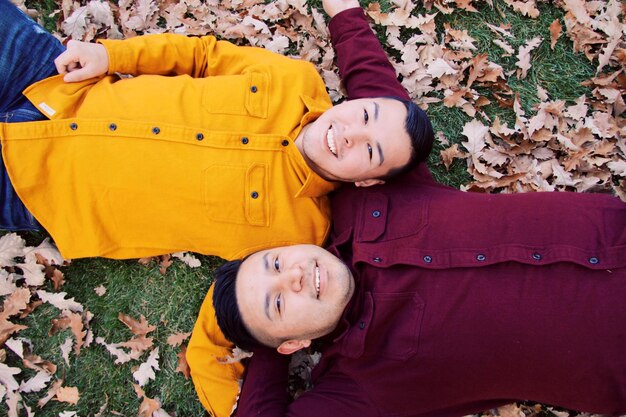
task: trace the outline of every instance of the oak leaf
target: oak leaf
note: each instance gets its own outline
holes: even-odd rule
[[[44,371],[40,371],[32,378],[25,382],[24,381],[20,384],[19,391],[23,393],[37,392],[45,388],[48,382],[52,379],[52,375],[51,375]]]
[[[550,37],[550,46],[553,50],[558,40],[561,35],[562,29],[562,25],[561,25],[559,20],[555,19],[549,27]]]
[[[475,119],[471,121],[466,123],[463,128],[462,133],[468,140],[465,142],[460,143],[473,155],[479,153],[485,146],[485,137],[489,131],[489,127],[484,125],[479,121]]]
[[[106,291],[106,289],[103,285],[97,286],[99,287],[94,288],[94,292],[99,296],[101,297],[105,295]]]
[[[69,310],[73,312],[83,312],[83,306],[79,303],[75,301],[73,297],[69,299],[65,299],[67,293],[63,292],[57,293],[50,293],[46,291],[42,290],[38,290],[37,294],[42,301],[49,303],[61,310]]]
[[[179,332],[168,336],[167,340],[167,344],[173,347],[175,347],[181,345],[191,334],[191,332],[185,332],[187,333]]]
[[[0,361],[0,383],[4,386],[10,391],[14,391],[18,390],[19,386],[17,382],[13,376],[21,373],[21,369],[8,366]]]
[[[155,330],[156,326],[149,324],[144,316],[140,314],[140,318],[141,319],[137,320],[128,315],[126,315],[120,312],[118,315],[118,319],[123,323],[130,329],[132,333],[138,336],[144,336],[149,333]]]
[[[24,249],[25,241],[19,236],[15,233],[8,233],[1,237],[0,238],[0,267],[8,266],[12,266],[16,264],[14,258],[24,256]]]
[[[516,65],[519,69],[516,76],[520,79],[526,79],[527,73],[531,66],[530,59],[531,61],[530,52],[541,44],[542,38],[540,37],[535,37],[524,45],[519,48],[518,52]]]
[[[187,380],[190,376],[190,369],[188,363],[186,359],[186,354],[187,346],[182,346],[181,350],[179,351],[177,355],[178,359],[177,366],[175,370],[175,372],[179,372],[183,374],[183,375]]]
[[[133,378],[138,382],[139,386],[143,386],[150,380],[156,377],[154,370],[160,370],[158,361],[159,357],[159,349],[157,346],[150,354],[146,362],[142,363],[139,367],[133,374]]]
[[[55,401],[56,400],[60,402],[65,402],[73,405],[77,404],[80,398],[79,392],[77,387],[59,387],[56,393]]]

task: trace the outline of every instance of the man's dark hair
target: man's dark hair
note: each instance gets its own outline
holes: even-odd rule
[[[385,180],[410,170],[427,159],[432,149],[434,141],[434,132],[430,120],[426,114],[417,104],[410,100],[396,97],[381,97],[383,98],[392,99],[403,103],[407,111],[407,116],[405,122],[405,129],[410,138],[412,147],[411,155],[409,161],[402,167],[392,169],[379,179]]]
[[[225,337],[240,348],[250,352],[261,345],[250,332],[244,324],[241,315],[238,305],[236,293],[236,280],[239,269],[243,261],[241,260],[234,260],[223,265],[216,270],[216,276],[214,285],[213,300],[217,322]]]

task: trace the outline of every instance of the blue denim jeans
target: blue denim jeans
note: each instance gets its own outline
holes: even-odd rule
[[[0,0],[0,70],[0,121],[9,123],[42,120],[47,119],[23,96],[22,91],[30,85],[57,73],[53,60],[65,49],[59,41],[19,10],[8,0]],[[16,194],[10,181],[3,161],[1,161],[0,174],[0,229],[9,230],[37,230],[42,228],[29,212]]]

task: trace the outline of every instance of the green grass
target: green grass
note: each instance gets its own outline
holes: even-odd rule
[[[143,314],[150,324],[156,325],[157,329],[150,334],[159,348],[161,370],[156,373],[156,380],[149,382],[144,388],[149,397],[158,397],[167,411],[182,416],[200,416],[204,412],[195,396],[191,380],[185,380],[182,374],[176,372],[178,349],[166,344],[167,336],[177,332],[191,332],[197,312],[211,281],[212,269],[220,262],[216,259],[202,256],[203,266],[193,270],[177,260],[169,269],[165,276],[161,275],[156,264],[145,267],[134,261],[118,261],[102,259],[85,259],[76,261],[64,269],[66,282],[62,290],[82,304],[94,315],[89,326],[97,337],[102,337],[109,343],[123,342],[131,338],[132,334],[118,318],[120,312],[138,318]],[[59,316],[59,310],[45,303],[21,322],[30,327],[18,335],[32,341],[35,353],[58,365],[56,376],[65,379],[64,386],[77,386],[82,397],[76,407],[51,400],[37,415],[54,416],[64,410],[76,410],[80,416],[93,415],[105,403],[105,394],[109,399],[108,410],[120,412],[124,415],[135,415],[140,402],[133,390],[132,367],[137,366],[148,357],[121,365],[114,365],[114,359],[103,346],[95,344],[83,349],[78,357],[71,354],[69,368],[63,361],[59,347],[71,334],[70,329],[48,336],[51,320]],[[42,397],[42,392],[24,395],[26,403],[34,408],[38,399]],[[9,352],[8,365],[19,366],[20,359]],[[101,285],[106,288],[106,293],[100,298],[93,289]],[[34,372],[28,371],[24,376],[33,376]]]
[[[123,342],[131,337],[130,331],[117,319],[120,312],[137,318],[143,314],[151,324],[157,325],[157,330],[150,334],[159,348],[161,369],[155,379],[144,386],[147,396],[160,398],[166,411],[176,416],[201,416],[204,412],[196,398],[191,382],[175,371],[178,350],[167,345],[166,340],[171,333],[190,331],[213,274],[213,270],[220,262],[218,258],[202,257],[203,267],[196,269],[188,268],[177,260],[163,277],[155,265],[145,267],[134,261],[117,261],[101,259],[79,260],[64,268],[66,283],[61,290],[81,303],[94,315],[89,328],[99,337],[103,337],[108,343]],[[538,101],[536,95],[537,85],[545,88],[553,99],[572,100],[590,91],[579,83],[594,75],[594,66],[581,54],[572,53],[572,44],[565,35],[560,38],[554,51],[550,49],[548,27],[554,19],[562,19],[563,12],[548,3],[540,3],[541,16],[535,20],[516,14],[500,0],[495,0],[493,9],[483,3],[478,14],[457,10],[450,15],[438,14],[436,22],[441,31],[445,22],[457,29],[465,29],[476,39],[479,52],[488,54],[490,60],[501,65],[507,71],[515,70],[516,58],[503,56],[503,51],[492,43],[493,33],[483,22],[510,24],[515,39],[508,41],[515,48],[536,36],[544,37],[542,45],[533,52],[532,67],[524,81],[513,76],[507,77],[512,90],[520,94],[523,107],[529,113]],[[53,417],[65,410],[76,410],[80,416],[95,415],[108,396],[107,416],[115,412],[125,416],[135,416],[140,403],[132,388],[132,368],[143,361],[135,361],[122,365],[114,365],[114,360],[102,346],[96,344],[84,349],[78,357],[71,354],[70,366],[65,365],[58,347],[70,334],[69,329],[49,337],[50,323],[60,312],[54,307],[44,304],[20,322],[30,327],[17,335],[32,341],[34,353],[59,365],[56,377],[65,379],[65,386],[77,386],[82,397],[76,407],[52,400],[43,410],[36,410],[38,416]],[[461,143],[464,139],[461,133],[463,125],[471,119],[459,109],[450,109],[440,104],[430,105],[428,112],[436,131],[441,131],[451,143]],[[439,160],[439,151],[445,147],[437,143],[428,163],[437,180],[458,187],[470,181],[464,161],[456,161],[448,172]],[[55,0],[30,0],[27,6],[41,10],[44,26],[54,31],[57,17],[49,15],[58,7]],[[496,115],[511,125],[514,120],[513,110],[500,108],[493,101],[485,110],[492,120]],[[25,402],[34,409],[43,392],[24,395]],[[19,358],[9,351],[7,365],[21,367]],[[37,244],[42,238],[42,234],[24,234],[30,244]],[[106,286],[106,294],[99,298],[93,289],[100,285]],[[321,0],[314,0],[308,4],[321,10]],[[489,89],[476,87],[479,92],[490,98]],[[389,10],[391,2],[381,1],[382,10]],[[33,371],[27,370],[20,377],[33,375]],[[419,7],[414,13],[426,13]],[[377,28],[379,35],[385,31]]]

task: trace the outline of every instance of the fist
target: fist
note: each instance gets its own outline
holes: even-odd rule
[[[59,74],[65,74],[64,81],[69,82],[77,82],[103,75],[107,73],[109,66],[109,58],[105,47],[100,44],[83,42],[72,40],[68,41],[67,50],[57,57],[54,62]]]

